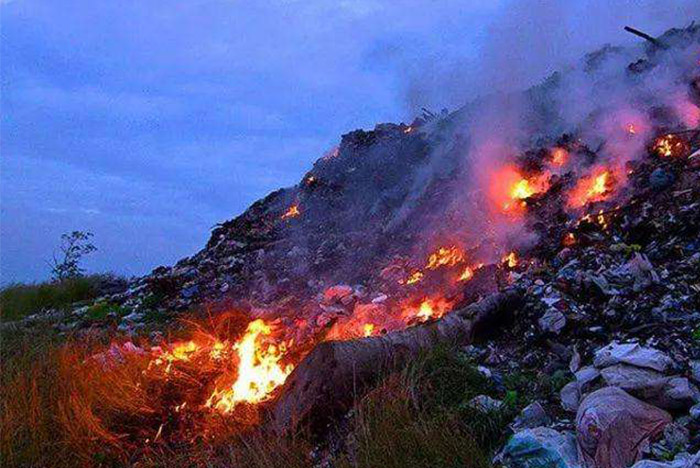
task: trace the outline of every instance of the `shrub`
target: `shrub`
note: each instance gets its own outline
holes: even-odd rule
[[[36,284],[14,284],[0,289],[0,320],[4,321],[17,320],[21,319],[28,315],[48,309],[62,309],[73,303],[96,298],[99,294],[99,286],[103,279],[103,275],[93,275],[85,277],[74,278],[58,282],[48,282]]]

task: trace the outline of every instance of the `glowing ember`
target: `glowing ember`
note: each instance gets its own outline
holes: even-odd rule
[[[569,195],[568,203],[569,207],[580,207],[585,205],[590,202],[596,202],[606,199],[612,190],[612,186],[613,182],[611,173],[607,170],[603,169],[598,169],[593,175],[580,179]]]
[[[375,328],[375,325],[370,323],[368,323],[364,325],[363,329],[363,333],[365,337],[372,336],[373,333]]]
[[[459,281],[467,281],[471,279],[474,275],[474,270],[470,267],[466,267],[459,277]]]
[[[506,264],[509,268],[513,268],[517,266],[518,264],[518,259],[516,254],[513,250],[513,252],[511,252],[507,255],[503,257],[501,261]]]
[[[422,280],[424,276],[424,274],[420,271],[414,271],[405,281],[400,279],[399,283],[402,284],[410,285],[418,282]]]
[[[562,167],[567,163],[569,155],[567,151],[563,148],[554,148],[551,153],[551,164],[556,167]]]
[[[635,135],[637,132],[635,125],[630,123],[630,124],[627,125],[627,132],[631,135]]]
[[[429,257],[425,268],[431,270],[435,269],[442,266],[453,266],[464,261],[464,253],[456,246],[449,247],[442,247],[432,254]]]
[[[563,244],[566,246],[570,246],[575,245],[576,241],[575,235],[572,233],[568,233],[565,237],[563,241]]]
[[[467,281],[473,278],[475,271],[483,267],[485,265],[482,263],[481,263],[474,265],[465,267],[460,276],[457,281]]]
[[[422,322],[431,319],[438,319],[445,315],[451,307],[451,303],[443,298],[435,298],[431,299],[424,299],[420,304],[414,316],[416,318]]]
[[[658,138],[657,139],[654,144],[653,149],[660,157],[680,157],[686,155],[690,150],[688,143],[678,135],[669,134]]]
[[[262,338],[271,334],[271,327],[259,318],[249,324],[244,335],[233,347],[239,357],[238,377],[231,387],[220,391],[216,389],[205,405],[225,413],[231,412],[237,405],[244,402],[253,404],[267,400],[274,389],[283,384],[287,377],[291,372],[294,366],[290,365],[283,367],[279,363],[286,350],[284,346],[278,347],[272,344],[265,346]]]
[[[295,204],[291,206],[290,206],[288,210],[282,215],[281,219],[286,219],[290,218],[297,217],[300,215],[300,211],[298,206],[299,205]]]
[[[403,133],[408,134],[412,132],[414,130],[413,127],[410,126],[406,128],[403,132]]]

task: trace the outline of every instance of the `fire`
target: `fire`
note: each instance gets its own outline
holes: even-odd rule
[[[551,164],[556,167],[562,167],[567,163],[569,155],[567,151],[563,148],[554,148],[551,153]]]
[[[590,176],[585,177],[579,180],[574,189],[570,192],[568,202],[569,207],[580,207],[585,205],[590,202],[594,202],[604,200],[611,191],[613,182],[611,173],[605,169],[599,169]]]
[[[677,135],[669,134],[657,138],[652,149],[661,157],[681,157],[688,153],[690,149],[688,144],[684,139]]]
[[[418,270],[414,272],[404,281],[404,280],[399,281],[400,284],[410,285],[418,282],[422,280],[424,276],[424,274],[419,270]]]
[[[465,267],[457,281],[467,281],[472,279],[474,275],[475,271],[483,267],[485,265],[482,263],[481,263],[474,265]]]
[[[459,281],[467,281],[471,279],[474,275],[474,270],[470,267],[466,267],[462,273],[459,278]]]
[[[513,268],[517,266],[518,264],[518,259],[516,254],[514,251],[512,252],[502,258],[502,263],[507,264],[508,268]]]
[[[490,197],[495,204],[504,212],[517,213],[526,205],[525,200],[539,193],[545,192],[549,186],[549,173],[545,173],[526,178],[514,167],[510,166],[506,166],[492,175],[490,186]]]
[[[403,131],[404,134],[408,134],[412,132],[413,131],[413,127],[409,126]]]
[[[453,266],[464,261],[464,253],[456,246],[449,247],[442,247],[429,256],[425,269],[432,270],[442,266]]]
[[[291,206],[290,206],[286,212],[282,215],[281,219],[286,219],[290,218],[297,217],[300,215],[300,211],[298,206],[299,205],[295,204]]]
[[[575,233],[569,233],[564,237],[563,244],[566,246],[571,246],[576,244],[576,238],[574,234]]]
[[[373,336],[371,335],[373,334],[375,327],[375,325],[371,323],[368,323],[364,325],[363,329],[363,333],[365,337]]]
[[[430,299],[426,298],[420,304],[417,311],[414,308],[414,316],[421,321],[426,321],[430,319],[438,319],[445,315],[449,310],[452,304],[448,301],[442,298],[434,298]]]
[[[273,329],[262,320],[258,319],[249,324],[244,335],[233,347],[239,357],[238,377],[231,387],[220,391],[216,389],[205,405],[225,413],[231,412],[237,405],[244,402],[253,404],[267,400],[274,389],[283,384],[293,369],[292,365],[283,366],[279,363],[287,349],[284,345],[278,346],[269,343],[265,348],[263,337],[270,335]]]
[[[636,127],[634,124],[631,123],[627,125],[627,132],[631,135],[636,135],[637,132]]]

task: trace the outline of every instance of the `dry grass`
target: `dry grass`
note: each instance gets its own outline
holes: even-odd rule
[[[483,415],[464,406],[465,401],[479,393],[494,393],[488,383],[473,367],[459,359],[450,351],[440,350],[385,379],[383,383],[358,403],[346,427],[330,438],[337,441],[331,450],[318,450],[311,437],[284,438],[214,414],[203,413],[195,403],[208,391],[199,374],[183,372],[179,378],[165,381],[154,379],[147,369],[150,358],[138,356],[125,357],[122,365],[105,366],[90,356],[106,349],[107,337],[58,340],[50,333],[34,333],[3,338],[0,386],[0,455],[3,466],[14,467],[137,466],[145,468],[168,467],[205,467],[300,468],[313,466],[317,456],[339,468],[406,467],[488,467],[492,449],[500,442],[504,421],[511,417],[510,413]],[[181,402],[191,397],[193,411],[175,414],[171,411],[175,402]]]
[[[0,455],[5,466],[76,466],[108,461],[125,461],[128,455],[125,449],[129,446],[114,429],[125,424],[134,424],[152,413],[148,406],[147,396],[141,386],[141,369],[137,366],[121,366],[107,372],[95,361],[86,360],[94,346],[90,343],[80,342],[59,343],[42,335],[30,335],[13,344],[13,350],[3,350],[2,376],[0,394]],[[125,421],[126,414],[131,421]]]

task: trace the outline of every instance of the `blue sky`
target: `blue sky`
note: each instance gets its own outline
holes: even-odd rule
[[[93,231],[98,250],[87,263],[90,270],[135,275],[192,254],[204,245],[213,224],[232,218],[269,191],[296,183],[313,161],[338,142],[342,133],[384,121],[410,121],[420,105],[453,107],[483,91],[524,86],[604,42],[629,43],[635,40],[620,31],[628,23],[655,33],[688,23],[698,12],[697,0],[660,1],[544,0],[437,1],[201,0],[3,0],[1,14],[2,116],[0,244],[2,282],[39,280],[48,277],[47,263],[61,233],[77,229]]]

